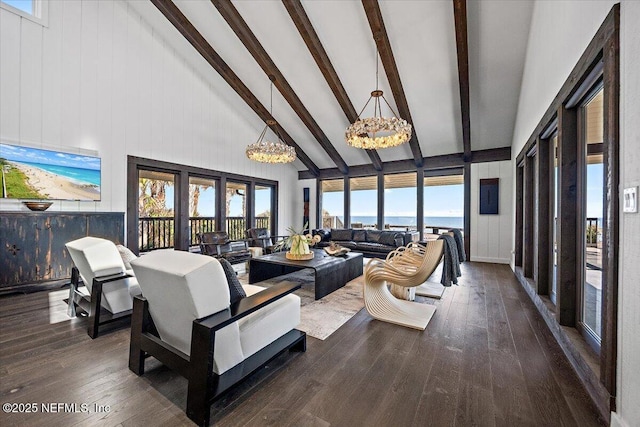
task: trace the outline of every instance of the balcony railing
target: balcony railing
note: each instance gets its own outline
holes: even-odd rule
[[[175,245],[174,237],[175,223],[174,217],[144,217],[139,219],[139,248],[140,252],[144,252],[157,249],[164,249],[173,248]],[[199,243],[197,234],[203,232],[217,231],[215,217],[189,217],[189,246],[197,246]],[[245,238],[245,232],[247,228],[245,217],[227,217],[226,222],[226,229],[231,240],[240,240]],[[255,217],[256,227],[270,229],[270,217]]]

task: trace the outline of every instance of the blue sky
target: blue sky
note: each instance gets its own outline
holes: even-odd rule
[[[58,152],[21,146],[2,144],[0,145],[0,157],[10,160],[18,162],[37,163],[49,165],[69,167],[96,170],[100,170],[100,157],[83,156],[75,154]]]
[[[462,217],[464,208],[463,191],[463,185],[448,185],[444,186],[433,186],[425,187],[424,207],[424,216],[435,216]],[[385,190],[385,216],[416,216],[416,188],[395,188]],[[351,198],[351,216],[375,216],[377,208],[377,194],[375,190],[352,191]],[[325,192],[322,197],[323,203],[323,209],[327,210],[331,215],[343,216],[343,192]]]
[[[30,14],[33,14],[33,0],[2,0],[2,2],[21,10]]]
[[[198,211],[202,217],[211,217],[215,216],[215,188],[209,187],[205,189],[201,189],[198,205]],[[258,214],[270,209],[271,200],[270,202],[271,193],[270,189],[261,190],[256,188],[255,197],[255,213]],[[230,206],[230,216],[242,216],[242,197],[235,194],[232,198]],[[166,188],[166,202],[167,208],[173,208],[173,204],[174,190],[172,186]]]

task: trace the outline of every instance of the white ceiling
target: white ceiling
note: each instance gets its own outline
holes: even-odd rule
[[[423,156],[458,153],[463,151],[460,102],[452,0],[412,1],[380,1],[380,7]],[[510,146],[515,121],[532,10],[532,1],[485,0],[467,2],[470,86],[471,149],[476,150]],[[347,146],[344,140],[344,130],[349,123],[283,5],[280,1],[243,0],[232,2],[271,58],[322,130],[348,165],[369,164],[370,160],[364,151]],[[304,8],[356,111],[360,112],[375,86],[375,44],[361,1],[302,1]],[[233,32],[209,0],[174,0],[177,6],[260,101],[269,109],[269,81],[267,76]],[[141,15],[216,88],[227,85],[182,37],[150,2],[130,2]],[[336,166],[274,86],[273,115],[319,168],[332,168]],[[412,155],[409,145],[377,151],[383,161],[410,159]],[[229,105],[237,107],[238,113],[260,130],[263,125],[258,116],[237,96]],[[379,85],[392,107],[397,109],[381,64]],[[306,169],[299,160],[293,164],[299,170]]]

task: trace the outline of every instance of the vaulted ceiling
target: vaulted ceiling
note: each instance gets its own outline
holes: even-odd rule
[[[286,133],[286,142],[296,146],[300,158],[293,164],[298,170],[337,169],[343,173],[355,165],[373,165],[378,171],[385,162],[409,160],[420,166],[423,157],[459,154],[511,146],[532,12],[532,2],[487,0],[373,1],[305,1],[151,0],[130,3],[177,51],[192,50],[185,58],[195,58],[194,67],[204,74],[222,73],[224,80],[214,79],[219,84],[230,84],[238,94],[238,100],[248,103],[255,112],[250,119],[258,122],[267,120],[270,102],[269,75],[274,75],[273,117]],[[344,131],[364,105],[376,84],[376,61],[380,61],[379,85],[392,107],[414,125],[412,144],[370,152],[350,147],[344,141]],[[370,116],[372,111],[365,110],[364,116]]]

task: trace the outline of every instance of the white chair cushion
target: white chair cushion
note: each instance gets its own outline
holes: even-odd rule
[[[225,275],[218,261],[211,257],[180,251],[154,251],[131,262],[144,297],[149,301],[149,310],[162,340],[188,355],[190,354],[193,321],[229,308],[230,298]],[[237,322],[224,328],[216,333],[214,356],[214,371],[220,374],[244,360],[239,337],[239,328]]]
[[[300,321],[300,299],[297,295],[289,294],[238,321],[240,332],[240,341],[244,358],[247,358],[299,325]],[[263,287],[252,285],[242,285],[248,297],[264,289]]]

